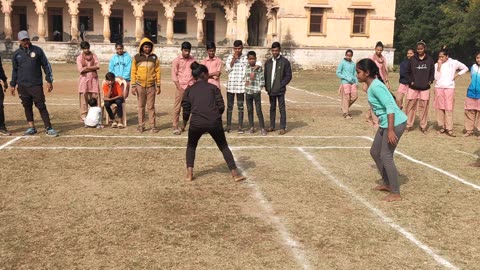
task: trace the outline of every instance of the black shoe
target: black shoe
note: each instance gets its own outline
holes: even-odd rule
[[[10,136],[13,134],[11,133],[5,128],[0,128],[0,135],[6,136]]]

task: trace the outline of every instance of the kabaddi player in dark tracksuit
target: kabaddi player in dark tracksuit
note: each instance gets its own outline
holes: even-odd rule
[[[212,137],[221,151],[235,181],[241,181],[246,179],[242,174],[238,172],[232,153],[229,148],[222,125],[222,115],[225,109],[224,102],[219,88],[212,84],[208,83],[209,72],[206,66],[194,62],[191,64],[192,74],[196,82],[185,90],[182,102],[184,124],[190,120],[190,124],[188,134],[188,140],[186,154],[186,163],[187,167],[186,180],[190,181],[193,180],[193,171],[196,149],[199,140],[204,133],[209,133]]]

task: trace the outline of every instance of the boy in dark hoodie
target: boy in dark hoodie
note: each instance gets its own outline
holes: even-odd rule
[[[149,120],[152,132],[158,132],[155,120],[156,115],[155,110],[155,95],[159,95],[161,92],[161,82],[160,63],[157,56],[153,52],[153,42],[147,38],[143,38],[138,49],[140,52],[133,57],[131,72],[131,91],[133,95],[137,96],[138,112],[138,131],[141,132],[145,131],[145,108],[147,107],[149,116]]]
[[[419,41],[416,46],[416,54],[409,60],[409,64],[407,67],[407,75],[409,79],[409,88],[407,94],[406,113],[408,117],[407,124],[407,131],[411,131],[413,127],[417,109],[418,106],[420,121],[420,129],[422,133],[426,133],[428,122],[429,100],[430,100],[429,89],[434,80],[435,68],[435,63],[432,57],[429,56],[426,52],[426,45],[424,41]]]

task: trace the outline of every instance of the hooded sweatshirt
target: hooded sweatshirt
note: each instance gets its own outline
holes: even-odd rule
[[[141,41],[138,49],[139,53],[135,55],[132,62],[131,75],[131,85],[138,85],[145,88],[150,87],[157,85],[160,85],[161,74],[160,71],[160,63],[157,56],[153,52],[154,49],[153,42],[147,38],[143,38]],[[152,46],[152,50],[149,55],[145,55],[142,50],[142,46],[147,43],[150,43]]]
[[[111,59],[109,63],[109,72],[110,72],[114,73],[116,77],[123,77],[126,81],[130,81],[131,69],[132,63],[132,59],[128,52],[125,52],[121,55],[115,54]]]
[[[408,85],[409,83],[409,78],[407,72],[408,67],[409,63],[409,61],[407,58],[400,63],[400,74],[399,83],[402,84]]]
[[[409,78],[409,87],[412,89],[421,91],[430,90],[430,83],[434,81],[435,68],[434,65],[435,64],[433,58],[426,54],[423,59],[423,60],[419,58],[418,54],[415,54],[411,59],[410,57],[409,64],[407,70],[407,74]]]

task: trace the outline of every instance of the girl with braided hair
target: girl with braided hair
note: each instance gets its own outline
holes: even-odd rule
[[[407,117],[400,109],[397,105],[395,99],[384,83],[382,83],[379,68],[373,60],[367,58],[359,61],[356,66],[357,77],[359,82],[363,82],[367,85],[368,91],[367,90],[368,101],[374,115],[378,117],[379,121],[379,127],[375,136],[370,152],[382,177],[383,183],[374,188],[374,190],[390,192],[390,194],[381,200],[389,202],[401,200],[400,191],[400,186],[398,180],[398,172],[394,163],[393,154],[404,131],[406,126]]]

